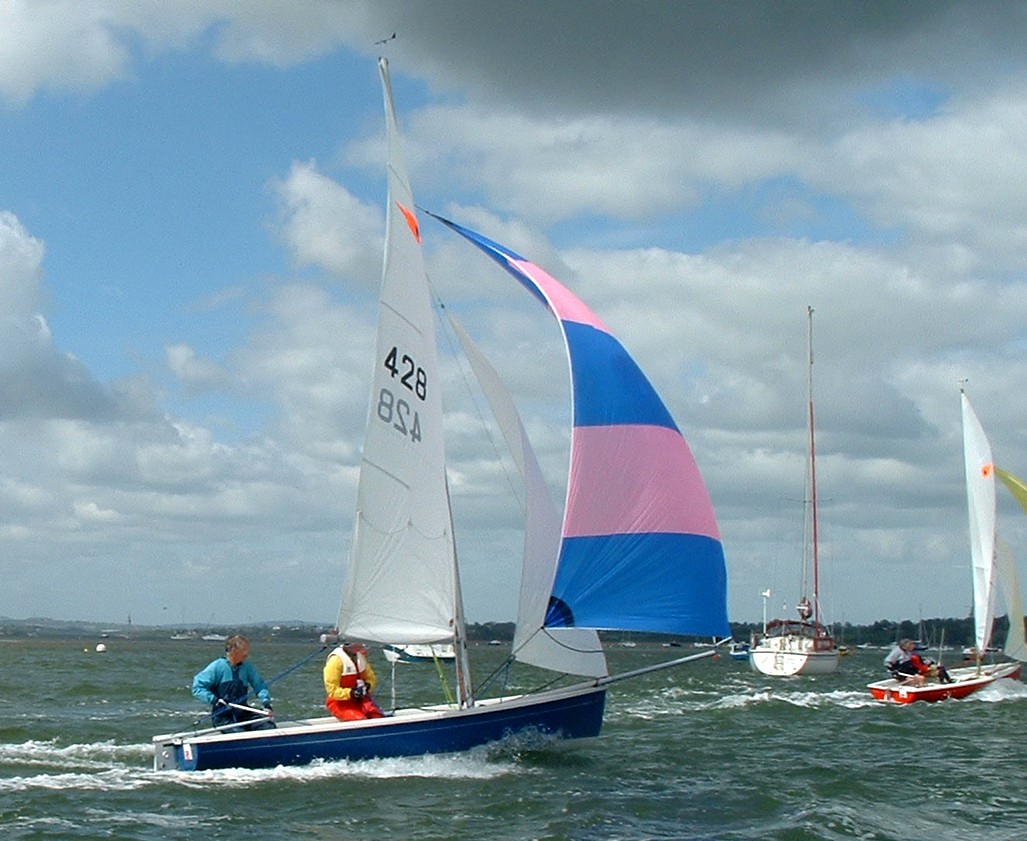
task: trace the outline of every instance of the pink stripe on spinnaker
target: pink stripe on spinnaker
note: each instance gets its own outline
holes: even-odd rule
[[[720,539],[713,508],[697,466],[684,438],[675,430],[666,427],[635,425],[577,427],[573,430],[571,471],[564,534],[568,537],[620,534],[661,533],[692,534]]]
[[[522,260],[510,260],[510,264],[531,279],[540,289],[549,301],[559,319],[590,325],[606,333],[610,333],[609,329],[585,303],[557,280],[535,264]]]

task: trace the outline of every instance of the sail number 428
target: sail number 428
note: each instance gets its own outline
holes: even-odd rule
[[[403,396],[395,394],[389,388],[381,388],[376,409],[378,418],[415,442],[422,439],[419,413]],[[398,379],[400,384],[421,401],[425,400],[427,392],[427,375],[423,368],[417,366],[413,358],[406,354],[400,354],[395,346],[387,354],[383,364],[393,379]]]
[[[427,375],[423,368],[417,366],[413,358],[406,354],[400,355],[395,345],[388,353],[384,362],[384,366],[390,373],[393,378],[399,378],[401,384],[423,401],[426,397],[427,385]]]

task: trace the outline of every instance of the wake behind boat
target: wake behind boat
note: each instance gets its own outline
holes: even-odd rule
[[[525,542],[518,614],[511,659],[582,679],[574,685],[514,696],[479,699],[471,677],[443,442],[443,417],[431,298],[421,250],[421,231],[400,150],[387,63],[380,59],[388,142],[388,212],[374,372],[359,482],[352,546],[337,624],[340,636],[390,646],[453,646],[456,684],[455,702],[413,709],[395,709],[382,718],[348,723],[327,717],[279,723],[276,729],[238,733],[215,728],[154,737],[154,768],[187,770],[303,764],[316,760],[406,756],[461,751],[523,733],[562,738],[590,738],[600,734],[608,683],[712,655],[711,650],[610,677],[596,629],[728,637],[724,556],[713,509],[692,454],[661,399],[621,344],[583,302],[540,268],[502,246],[448,220],[435,217],[479,248],[516,278],[559,321],[571,370],[573,412],[568,493],[562,522],[508,391],[459,326],[454,325],[524,481],[526,492]]]
[[[755,670],[770,676],[819,675],[834,672],[838,664],[838,650],[826,627],[821,623],[820,610],[818,511],[814,411],[812,378],[813,356],[812,322],[813,308],[807,307],[808,323],[808,433],[807,498],[804,547],[802,595],[797,604],[798,619],[779,619],[766,622],[766,600],[769,596],[769,590],[764,592],[764,619],[762,636],[754,640],[749,652],[750,666]],[[806,593],[812,571],[812,602]]]
[[[1019,480],[994,465],[990,443],[965,393],[961,389],[961,401],[966,489],[968,506],[975,629],[975,665],[947,670],[952,683],[942,683],[934,676],[918,687],[911,679],[893,678],[869,684],[868,688],[876,700],[897,703],[928,702],[965,697],[998,680],[1005,678],[1020,678],[1021,662],[1008,662],[984,665],[981,654],[989,649],[995,616],[996,584],[1003,589],[1009,623],[1005,653],[1016,661],[1027,661],[1027,644],[1024,633],[1024,619],[1013,557],[1005,547],[1000,548],[997,536],[996,489],[995,477],[997,472],[1027,512],[1027,490]]]

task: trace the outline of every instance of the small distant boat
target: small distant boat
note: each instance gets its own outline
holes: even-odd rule
[[[974,666],[947,670],[953,682],[949,683],[930,682],[922,686],[917,686],[891,679],[870,684],[869,688],[874,698],[880,701],[902,704],[908,704],[918,701],[931,702],[963,698],[996,681],[1005,678],[1019,678],[1022,664],[1018,662],[1007,662],[980,667]]]
[[[951,698],[963,698],[996,681],[1005,678],[1019,678],[1023,661],[1027,660],[1027,643],[1024,636],[1023,613],[1012,555],[1008,550],[999,551],[996,524],[996,472],[1027,512],[1027,489],[1020,480],[995,466],[987,437],[965,393],[961,391],[965,471],[968,506],[976,645],[974,649],[975,665],[949,669],[950,683],[941,683],[932,678],[921,687],[891,678],[867,685],[873,697],[881,701],[904,704],[920,701],[934,702]],[[987,665],[981,663],[982,652],[988,652],[995,611],[995,584],[999,582],[1003,590],[1009,622],[1009,630],[1004,651],[1014,661]]]
[[[434,644],[389,644],[383,646],[382,651],[385,659],[391,663],[407,663],[445,661],[453,661],[456,657],[455,649],[452,644],[444,643]]]
[[[732,659],[742,661],[748,661],[750,657],[750,643],[746,642],[732,642],[729,648],[729,655]]]
[[[808,462],[807,475],[809,503],[806,508],[806,535],[804,543],[803,586],[805,591],[808,570],[812,567],[812,601],[805,593],[797,603],[798,619],[780,619],[767,623],[764,615],[763,634],[754,642],[749,652],[749,662],[753,670],[772,676],[816,675],[834,672],[838,664],[838,652],[833,639],[820,618],[817,496],[812,372],[813,360],[812,319],[813,307],[807,307],[808,323]],[[764,592],[764,614],[769,594],[770,590]]]

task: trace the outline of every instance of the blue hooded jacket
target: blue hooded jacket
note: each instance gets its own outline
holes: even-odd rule
[[[271,695],[263,679],[249,661],[245,661],[237,667],[233,668],[225,656],[213,661],[195,676],[192,685],[192,694],[200,701],[212,705],[219,699],[238,704],[244,703],[248,687],[252,689],[264,707],[271,707]]]

